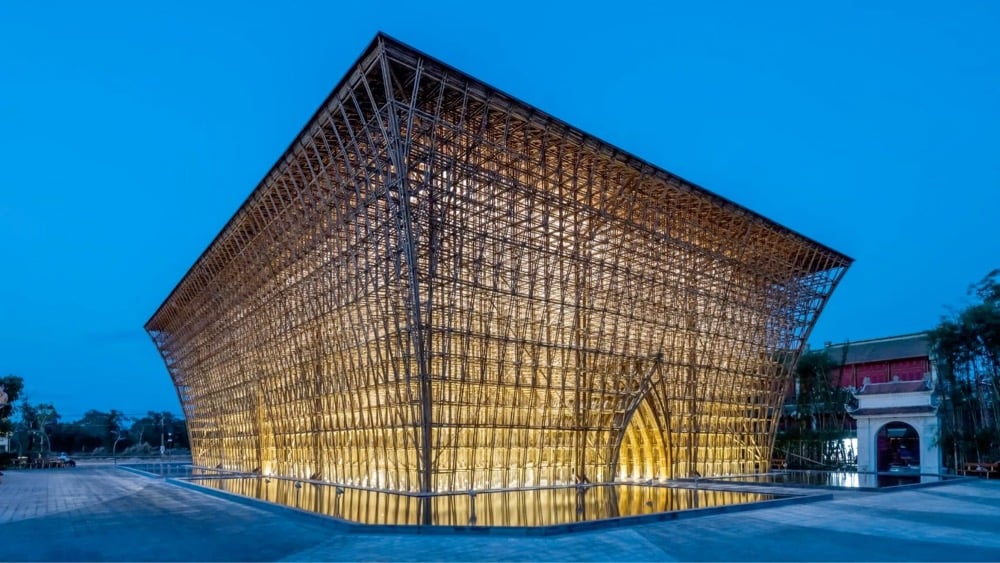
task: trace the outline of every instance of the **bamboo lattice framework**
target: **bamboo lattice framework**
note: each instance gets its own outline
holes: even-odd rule
[[[813,324],[851,259],[593,137],[380,33],[292,144],[146,325],[179,392],[195,464],[387,490],[424,493],[766,471],[787,379]]]

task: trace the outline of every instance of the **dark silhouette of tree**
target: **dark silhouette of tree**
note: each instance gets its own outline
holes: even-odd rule
[[[930,334],[931,346],[938,372],[937,394],[941,418],[940,444],[944,451],[951,453],[948,463],[954,470],[967,462],[981,462],[1000,459],[1000,270],[993,270],[979,282],[971,286],[967,294],[975,301],[943,320]]]
[[[159,412],[149,411],[146,416],[134,420],[130,429],[129,433],[136,444],[146,443],[155,448],[159,448],[161,441],[166,449],[180,448],[185,450],[189,447],[185,420],[178,418],[168,411]]]
[[[0,434],[6,434],[14,431],[14,424],[11,419],[14,412],[16,403],[23,391],[24,383],[21,377],[14,375],[8,375],[0,378],[0,389],[5,397],[5,401],[0,401]]]
[[[74,422],[60,425],[54,440],[54,447],[61,451],[74,452],[92,452],[101,448],[110,453],[118,432],[123,432],[126,427],[128,419],[123,412],[113,409],[108,412],[96,410],[89,410],[78,420]],[[119,443],[119,447],[127,447],[129,443]]]
[[[781,430],[776,438],[776,448],[779,454],[784,453],[789,467],[822,468],[832,468],[841,466],[849,462],[851,457],[844,449],[842,440],[851,434],[847,409],[856,400],[848,390],[840,387],[836,378],[841,377],[846,358],[847,346],[843,346],[839,359],[832,358],[827,350],[811,350],[802,354],[793,371],[796,387],[792,423]]]
[[[31,404],[26,397],[22,397],[20,407],[20,421],[15,426],[14,436],[19,445],[19,452],[34,452],[45,455],[52,451],[52,435],[58,426],[60,416],[52,403],[45,403]]]

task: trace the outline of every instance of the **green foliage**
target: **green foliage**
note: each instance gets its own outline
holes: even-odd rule
[[[775,443],[775,450],[787,456],[786,461],[790,467],[815,468],[833,468],[849,463],[850,453],[844,451],[842,440],[851,434],[847,421],[847,406],[856,400],[851,393],[837,384],[846,356],[846,346],[843,357],[832,359],[826,350],[806,351],[800,358],[793,371],[797,389],[794,406],[794,414],[789,424],[778,433]]]
[[[795,368],[794,375],[797,383],[796,410],[800,418],[808,421],[810,430],[816,431],[839,430],[843,428],[847,415],[847,405],[855,400],[851,393],[838,385],[839,371],[843,365],[843,358],[838,365],[825,350],[804,352]]]
[[[5,427],[12,435],[12,445],[17,455],[47,454],[53,452],[93,453],[110,455],[118,438],[117,451],[121,452],[131,447],[136,451],[158,453],[162,435],[164,446],[170,450],[187,450],[189,446],[185,420],[177,417],[169,412],[148,412],[146,416],[132,420],[121,411],[113,409],[109,411],[89,410],[78,420],[71,422],[63,422],[53,403],[32,403],[22,396],[23,382],[17,375],[0,378],[0,384],[5,385],[9,397],[20,400],[16,407],[6,409],[7,416],[0,419],[0,433]],[[16,421],[10,419],[10,413],[16,412],[20,415]]]
[[[968,293],[975,301],[949,317],[944,318],[930,334],[932,351],[938,370],[938,386],[936,390],[939,398],[942,421],[940,445],[951,454],[946,464],[956,467],[971,461],[985,461],[1000,459],[1000,270],[994,270],[970,288]]]
[[[14,404],[20,397],[20,395],[23,391],[24,383],[22,377],[15,375],[9,375],[0,377],[0,387],[2,387],[7,395],[7,399],[10,404]]]
[[[20,376],[8,375],[0,378],[0,384],[8,398],[8,404],[0,407],[0,433],[11,433],[12,445],[18,455],[58,452],[111,453],[118,439],[117,451],[123,451],[129,448],[144,452],[148,450],[158,453],[161,442],[167,450],[189,450],[189,444],[185,420],[167,411],[159,412],[149,411],[146,416],[132,420],[124,412],[113,409],[109,411],[89,410],[78,420],[73,422],[62,422],[60,414],[52,403],[32,403],[23,395],[24,381]]]
[[[158,448],[162,440],[164,446],[169,449],[181,448],[185,449],[189,447],[185,420],[177,418],[171,412],[157,412],[149,411],[146,416],[133,421],[129,433],[134,443],[140,444],[144,442]]]
[[[7,404],[0,406],[0,433],[8,433],[12,431],[14,426],[11,417],[14,411],[14,406],[23,391],[24,383],[21,377],[14,375],[8,375],[0,378],[0,385],[7,397]]]
[[[142,443],[130,446],[122,452],[122,456],[144,456],[153,455],[158,453],[158,449],[153,448],[150,444],[144,442]]]
[[[18,448],[19,453],[33,452],[46,453],[52,451],[51,436],[57,427],[60,416],[52,403],[45,403],[31,404],[26,398],[22,397],[19,407],[20,415],[20,420],[14,427],[13,436]]]
[[[168,412],[148,412],[146,416],[131,419],[122,412],[113,409],[109,411],[89,410],[78,421],[58,424],[53,428],[51,434],[52,450],[71,452],[105,452],[108,456],[113,451],[122,452],[134,447],[142,448],[145,443],[158,454],[161,441],[168,450],[189,448],[185,421]]]
[[[110,451],[119,432],[123,432],[127,418],[121,411],[113,410],[107,412],[96,410],[88,410],[79,420],[72,423],[60,425],[57,433],[53,440],[55,447],[62,451],[90,451],[102,447]]]

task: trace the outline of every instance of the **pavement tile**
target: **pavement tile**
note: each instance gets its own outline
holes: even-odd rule
[[[9,471],[0,487],[0,561],[606,561],[1000,561],[1000,481],[973,481],[884,493],[838,492],[833,500],[765,508],[627,527],[540,537],[350,532],[328,519],[227,500],[103,465],[59,470]]]

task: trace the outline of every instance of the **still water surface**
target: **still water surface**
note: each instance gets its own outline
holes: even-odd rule
[[[780,498],[774,494],[637,485],[593,485],[582,488],[575,487],[440,495],[424,499],[418,496],[345,488],[325,484],[255,477],[191,478],[192,483],[248,497],[302,509],[363,524],[416,525],[420,523],[421,501],[431,502],[431,524],[442,526],[506,526],[529,527],[546,526],[756,502]]]
[[[797,486],[814,486],[864,489],[873,488],[883,488],[896,486],[939,482],[947,478],[946,476],[897,473],[871,473],[824,471],[780,471],[763,474],[716,478],[712,480],[753,484],[767,484]]]
[[[169,478],[184,478],[206,476],[217,476],[232,475],[232,473],[221,470],[199,467],[194,467],[188,463],[146,463],[142,464],[133,464],[121,465],[124,467]]]

